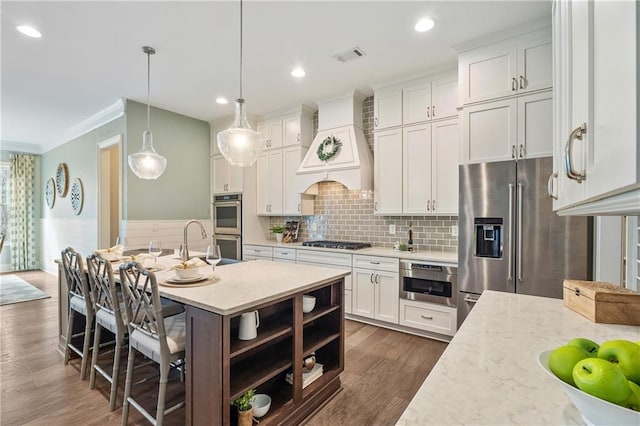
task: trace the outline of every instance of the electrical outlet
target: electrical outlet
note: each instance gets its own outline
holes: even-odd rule
[[[451,228],[451,235],[457,237],[458,235],[458,227],[457,225],[453,225]]]
[[[159,232],[159,230],[158,225],[154,223],[153,225],[152,223],[152,227],[151,232],[155,232],[153,233]]]
[[[390,224],[389,227],[389,234],[391,235],[395,235],[396,233],[396,225],[394,224]]]

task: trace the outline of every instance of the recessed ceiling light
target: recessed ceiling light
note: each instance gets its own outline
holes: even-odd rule
[[[23,34],[29,36],[29,37],[38,38],[42,37],[42,34],[36,29],[30,26],[24,25],[20,25],[22,26],[17,26],[16,29]]]
[[[298,78],[304,77],[306,74],[304,70],[302,68],[298,67],[299,68],[295,68],[291,71],[291,75]]]
[[[418,32],[425,32],[430,30],[434,27],[435,23],[433,19],[429,18],[424,18],[420,20],[415,24],[414,29]]]
[[[216,99],[216,103],[223,105],[227,104],[228,102],[229,101],[225,98],[223,97],[219,97]]]

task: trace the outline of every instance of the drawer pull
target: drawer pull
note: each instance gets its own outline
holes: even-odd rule
[[[433,318],[434,317],[430,316],[421,315],[422,318],[428,320],[433,320]]]
[[[378,265],[381,263],[377,261],[370,261],[371,264]]]

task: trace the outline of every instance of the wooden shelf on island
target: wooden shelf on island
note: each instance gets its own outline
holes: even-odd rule
[[[293,328],[289,319],[284,318],[275,322],[263,322],[258,330],[258,336],[254,339],[245,341],[233,338],[231,342],[230,358],[233,358],[255,348],[263,345],[273,340],[291,335]]]
[[[322,376],[321,376],[306,387],[302,390],[303,394],[303,398],[307,398],[309,396],[314,394],[319,389],[339,375],[341,371],[337,366],[332,368],[324,371]]]
[[[324,346],[334,340],[340,337],[340,330],[333,333],[327,332],[327,330],[324,330],[319,327],[311,327],[304,330],[303,343],[303,355],[306,356]]]
[[[316,309],[309,313],[303,314],[303,324],[306,324],[324,316],[339,309],[341,307],[338,305],[326,305],[328,306],[323,306]]]

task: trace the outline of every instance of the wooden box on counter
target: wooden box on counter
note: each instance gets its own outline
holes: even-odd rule
[[[599,323],[630,325],[640,325],[640,293],[635,292],[612,284],[603,282],[573,280],[565,279],[563,283],[563,297],[564,305],[594,322]]]

